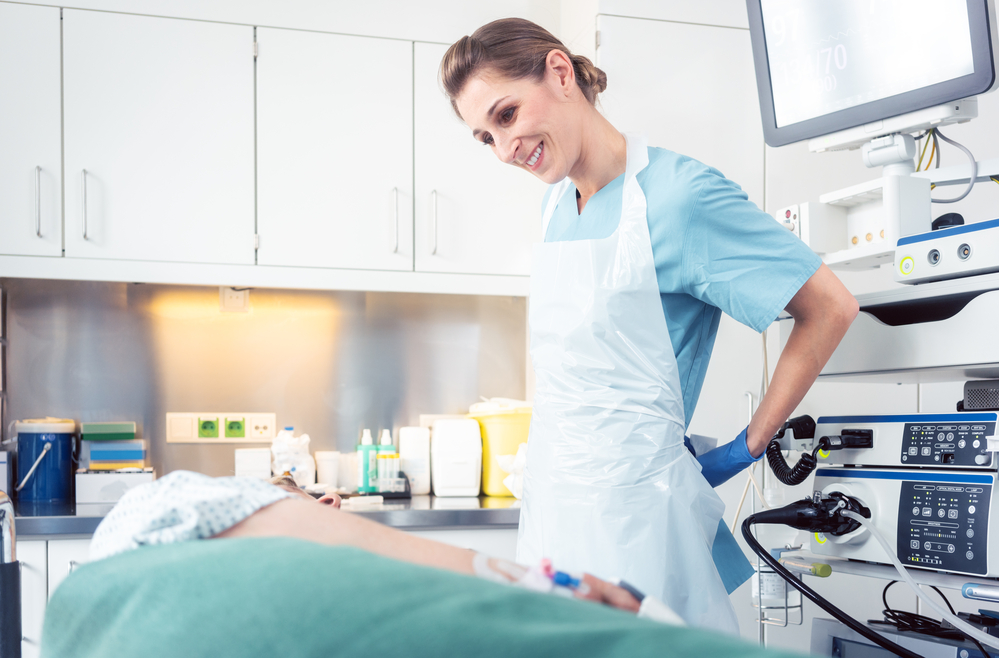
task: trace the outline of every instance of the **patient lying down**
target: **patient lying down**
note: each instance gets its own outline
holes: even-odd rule
[[[527,567],[405,533],[339,509],[341,499],[334,494],[316,500],[290,482],[276,477],[275,485],[252,478],[214,478],[187,471],[175,471],[157,481],[129,490],[97,528],[90,549],[90,559],[96,560],[144,546],[204,539],[285,536],[330,545],[350,545],[393,559],[457,572],[543,591],[551,591],[551,580],[545,576],[547,566]],[[573,594],[578,597],[634,612],[639,610],[639,602],[624,589],[585,573]]]

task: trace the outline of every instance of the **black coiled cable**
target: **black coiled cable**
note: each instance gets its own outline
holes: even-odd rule
[[[811,453],[804,453],[796,464],[792,468],[787,462],[782,453],[779,441],[774,439],[767,445],[766,454],[769,463],[776,477],[785,485],[794,486],[801,484],[816,469],[817,461],[816,456],[818,451],[829,447],[828,439],[823,437]]]

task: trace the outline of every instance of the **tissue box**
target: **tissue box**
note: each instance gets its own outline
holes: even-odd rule
[[[146,441],[142,439],[134,439],[122,441],[103,440],[99,441],[82,440],[81,447],[80,467],[91,470],[114,470],[122,468],[144,468],[147,450]]]
[[[139,472],[125,472],[105,471],[95,472],[82,469],[78,470],[75,477],[76,491],[76,516],[103,516],[110,512],[116,503],[128,490],[140,485],[151,482],[155,479],[155,474],[152,468],[147,468]]]
[[[251,449],[235,449],[235,475],[238,477],[254,477],[266,480],[270,479],[271,475],[271,450],[268,448],[255,448]]]

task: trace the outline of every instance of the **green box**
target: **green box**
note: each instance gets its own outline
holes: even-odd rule
[[[198,438],[219,438],[219,427],[218,418],[203,419],[199,417],[198,422]]]
[[[81,438],[90,441],[108,441],[131,440],[136,438],[136,422],[86,422],[81,424]]]
[[[225,438],[246,438],[245,418],[225,418]]]

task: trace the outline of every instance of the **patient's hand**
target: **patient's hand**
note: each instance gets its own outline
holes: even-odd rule
[[[588,590],[585,594],[577,591],[576,597],[599,602],[613,607],[632,612],[637,613],[640,607],[640,603],[629,592],[622,588],[588,574],[584,574],[582,581],[588,586]]]

